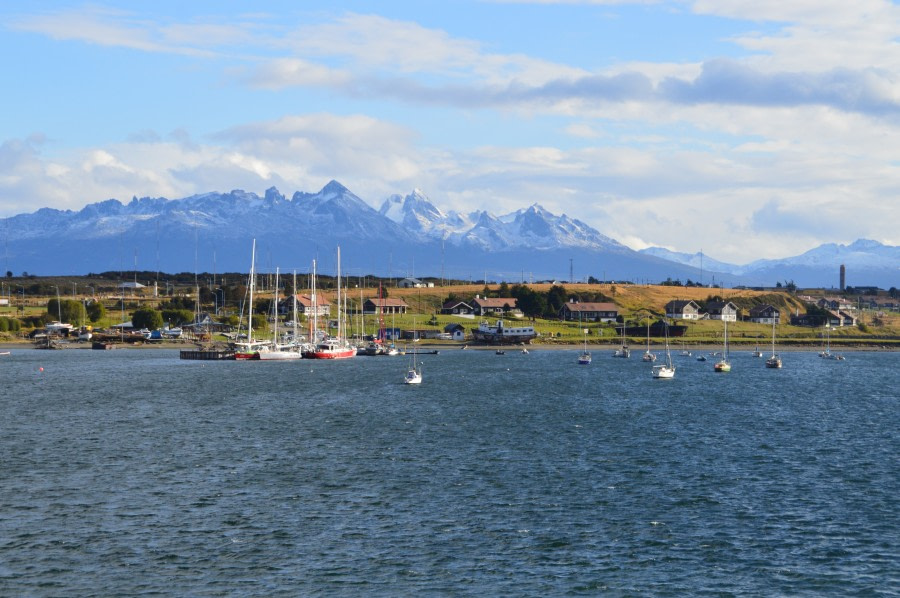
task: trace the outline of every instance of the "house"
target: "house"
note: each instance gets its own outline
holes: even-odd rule
[[[822,326],[827,320],[826,316],[819,314],[797,314],[790,316],[790,324],[796,326],[806,326],[813,327]]]
[[[401,288],[433,288],[435,283],[431,282],[425,282],[415,278],[404,278],[398,282],[397,286]]]
[[[523,315],[517,306],[517,299],[513,298],[482,298],[477,295],[472,302],[475,315],[481,316],[496,315],[510,315],[518,317]]]
[[[818,306],[828,310],[836,311],[843,310],[850,310],[855,308],[855,306],[852,302],[840,297],[823,297],[816,303]]]
[[[368,298],[363,305],[363,314],[406,314],[409,307],[407,303],[401,299],[395,298]]]
[[[562,319],[568,321],[588,321],[615,322],[618,315],[618,309],[615,303],[605,302],[580,302],[570,301],[561,308],[559,314]]]
[[[758,305],[751,308],[749,312],[749,318],[751,322],[767,324],[780,324],[780,311],[772,305]]]
[[[317,295],[317,299],[315,303],[310,295],[299,294],[295,295],[297,303],[297,312],[299,316],[313,317],[314,315],[318,317],[326,317],[330,316],[331,306],[330,302],[321,295]],[[279,302],[279,313],[284,314],[292,313],[293,306],[289,297]]]
[[[457,315],[472,315],[474,312],[474,308],[470,305],[462,301],[453,300],[449,300],[442,305],[441,312],[442,314]]]
[[[699,305],[691,300],[672,300],[666,304],[665,309],[666,313],[666,317],[674,319],[696,320],[699,319]]]
[[[460,324],[456,323],[452,323],[444,326],[444,332],[451,335],[452,340],[459,341],[464,341],[466,333],[465,332],[465,328]]]
[[[710,319],[735,322],[737,319],[738,309],[736,305],[729,301],[711,301],[706,303],[706,312],[709,318]]]

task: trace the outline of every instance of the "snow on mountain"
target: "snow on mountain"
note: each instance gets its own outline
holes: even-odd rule
[[[395,194],[386,199],[379,210],[380,214],[401,225],[406,229],[414,233],[432,236],[432,231],[437,231],[439,239],[447,228],[445,225],[446,217],[438,208],[434,206],[424,193],[418,189],[414,189],[413,192],[404,197]]]
[[[482,210],[469,213],[442,212],[419,188],[404,196],[391,195],[376,210],[337,181],[331,181],[316,193],[296,192],[288,198],[272,186],[262,195],[237,189],[226,193],[209,192],[180,199],[135,197],[127,204],[111,199],[91,204],[76,212],[42,208],[33,213],[17,215],[0,223],[6,234],[8,264],[17,270],[71,273],[122,269],[128,255],[143,256],[144,266],[154,256],[158,270],[187,271],[200,267],[194,260],[203,253],[216,256],[217,267],[246,270],[251,239],[259,239],[259,254],[278,264],[305,265],[312,256],[326,261],[334,255],[334,247],[340,244],[345,261],[368,273],[401,270],[424,272],[450,271],[454,259],[458,270],[471,277],[471,267],[524,273],[523,266],[537,276],[565,277],[574,259],[588,273],[621,279],[633,277],[699,279],[702,272],[721,273],[714,278],[724,284],[771,284],[791,278],[801,285],[826,284],[835,279],[839,264],[846,264],[853,284],[897,285],[900,248],[862,239],[849,245],[825,244],[798,256],[777,260],[761,260],[739,267],[702,255],[681,253],[655,247],[636,252],[577,219],[551,213],[539,204],[498,216]],[[591,272],[600,262],[603,270]]]
[[[820,245],[800,255],[777,259],[763,259],[740,265],[718,261],[706,255],[696,254],[680,253],[657,247],[642,249],[641,253],[658,257],[678,263],[702,268],[705,272],[719,272],[742,277],[751,283],[769,285],[786,280],[798,279],[803,285],[834,287],[839,281],[839,269],[842,264],[855,282],[847,284],[895,286],[900,279],[900,247],[884,245],[874,240],[860,239],[848,245],[832,243]]]
[[[797,256],[779,259],[756,260],[741,269],[748,272],[784,265],[822,267],[829,267],[836,268],[842,264],[848,267],[879,268],[897,267],[900,262],[900,247],[887,246],[872,240],[859,239],[848,245],[830,243],[821,245]]]

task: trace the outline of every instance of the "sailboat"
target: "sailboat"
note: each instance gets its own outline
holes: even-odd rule
[[[235,360],[258,360],[260,352],[270,350],[270,345],[269,341],[254,341],[253,336],[252,318],[255,283],[255,254],[256,242],[253,238],[252,247],[250,272],[249,277],[249,291],[248,314],[247,340],[233,343],[234,353]]]
[[[766,368],[770,368],[777,369],[782,367],[782,361],[780,357],[776,354],[775,349],[775,320],[773,317],[772,330],[772,348],[771,346],[772,353],[770,357],[766,359],[765,366]]]
[[[294,345],[284,345],[278,343],[278,327],[279,271],[276,267],[275,290],[272,309],[274,317],[272,344],[271,350],[258,352],[258,359],[266,361],[279,361],[300,359],[302,355],[300,351],[296,349]],[[296,299],[294,305],[294,320],[296,323]]]
[[[843,355],[835,354],[831,352],[830,347],[830,328],[827,323],[825,326],[825,332],[826,346],[824,350],[818,354],[823,358],[835,360],[844,360]]]
[[[347,340],[344,333],[345,325],[341,310],[341,291],[340,246],[337,246],[337,315],[338,329],[336,335],[327,337],[322,341],[316,344],[315,349],[307,356],[317,359],[348,359],[356,356],[356,350]]]
[[[587,351],[586,342],[586,337],[589,329],[583,329],[584,339],[584,348],[582,354],[578,357],[577,363],[582,365],[586,365],[590,364],[592,360],[591,353]]]
[[[655,354],[650,352],[650,337],[649,333],[650,329],[649,319],[648,318],[647,329],[647,347],[645,352],[642,357],[642,360],[646,362],[652,362],[656,361],[657,357]]]
[[[722,358],[714,364],[714,371],[719,372],[731,372],[731,365],[729,359],[727,336],[727,320],[723,320],[724,327],[723,342],[723,351]]]
[[[653,378],[662,379],[669,379],[674,378],[676,369],[672,361],[671,355],[668,342],[668,325],[666,322],[665,333],[665,350],[666,360],[665,364],[654,365],[652,368],[652,372]]]
[[[421,384],[422,378],[421,364],[417,362],[417,351],[414,349],[408,370],[404,378],[404,384]]]
[[[624,358],[630,358],[630,350],[626,344],[625,333],[625,323],[623,319],[622,332],[622,343],[621,347],[614,352],[613,357]]]
[[[682,340],[682,350],[680,354],[680,355],[684,357],[688,357],[692,356],[692,353],[685,348],[685,342],[686,341]]]

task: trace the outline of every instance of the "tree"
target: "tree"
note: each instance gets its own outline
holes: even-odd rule
[[[180,326],[180,325],[192,322],[194,318],[193,312],[185,309],[164,309],[161,311],[163,320],[173,326]]]
[[[555,285],[548,291],[547,298],[547,305],[545,314],[550,315],[557,315],[563,306],[567,301],[568,295],[564,287],[560,285]]]
[[[132,324],[135,329],[146,329],[153,330],[161,328],[163,324],[163,317],[160,311],[154,309],[142,308],[132,313]]]
[[[498,293],[498,297],[505,298],[510,296],[510,288],[508,284],[504,281],[500,285]]]
[[[106,313],[105,306],[101,302],[97,301],[93,301],[87,305],[87,316],[91,322],[96,322],[100,320],[105,317]]]
[[[83,303],[69,299],[59,301],[55,298],[48,301],[47,312],[53,319],[59,318],[61,322],[77,324],[82,322],[85,318],[85,312]]]

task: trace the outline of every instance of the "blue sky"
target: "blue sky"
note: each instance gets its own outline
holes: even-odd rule
[[[210,191],[316,191],[335,178],[376,208],[388,195],[420,188],[442,211],[484,209],[500,214],[534,204],[575,217],[635,249],[655,245],[739,263],[795,255],[825,242],[849,243],[860,237],[900,245],[900,144],[896,143],[900,110],[900,6],[884,1],[697,0],[693,2],[519,1],[256,2],[250,11],[246,2],[32,2],[8,0],[0,5],[3,105],[0,118],[0,218],[45,207],[74,210],[103,199],[151,196],[173,199]]]

